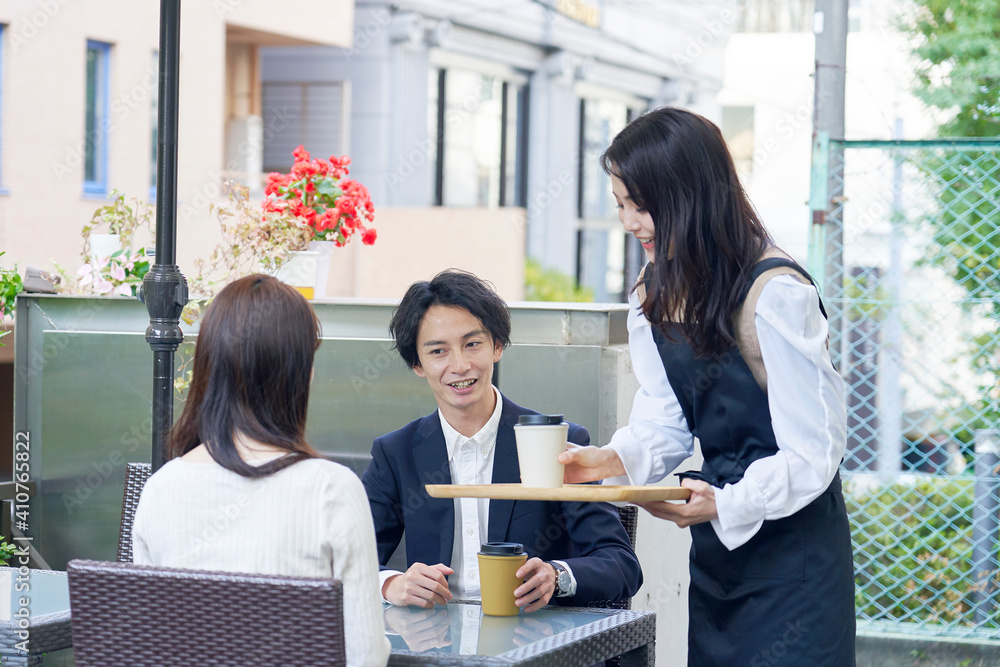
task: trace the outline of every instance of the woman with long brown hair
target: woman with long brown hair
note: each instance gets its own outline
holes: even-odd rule
[[[649,513],[691,529],[688,661],[690,665],[853,665],[855,630],[853,568],[849,526],[838,471],[846,443],[844,386],[827,353],[827,323],[817,291],[807,273],[775,246],[743,190],[722,135],[714,124],[695,113],[666,107],[641,116],[622,129],[601,159],[610,178],[624,229],[639,239],[649,260],[631,297],[628,321],[630,354],[640,386],[629,421],[605,447],[573,448],[562,455],[568,483],[605,479],[608,483],[645,485],[662,479],[693,453],[695,437],[705,459],[701,471],[680,474],[692,494],[687,504],[644,503]]]
[[[220,571],[337,578],[343,581],[345,637],[348,665],[385,665],[390,651],[382,619],[374,530],[367,497],[359,478],[347,468],[322,458],[304,438],[314,354],[320,343],[320,325],[309,303],[292,288],[270,276],[252,275],[227,285],[208,307],[199,333],[189,394],[182,414],[170,434],[167,448],[168,462],[146,482],[137,508],[133,530],[134,562],[141,564]]]

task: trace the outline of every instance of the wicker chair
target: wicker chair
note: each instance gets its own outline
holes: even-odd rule
[[[132,527],[136,508],[143,488],[151,473],[151,465],[147,463],[128,462],[127,465],[122,507],[122,512],[116,562],[125,563],[133,563],[132,550]]]
[[[629,538],[633,550],[635,549],[637,532],[638,514],[638,507],[634,505],[617,507],[620,518]],[[593,608],[631,609],[631,598],[618,601],[597,601],[589,603],[587,606]],[[616,656],[604,662],[605,667],[620,667],[621,663],[621,656]]]
[[[342,584],[339,580],[195,571],[96,561],[72,560],[68,566],[74,660],[77,667],[142,667],[260,665],[345,665]]]
[[[627,532],[633,550],[635,550],[638,518],[638,507],[630,504],[629,506],[617,507],[620,519]],[[586,606],[596,608],[631,609],[631,598],[613,602],[608,600],[591,602]]]

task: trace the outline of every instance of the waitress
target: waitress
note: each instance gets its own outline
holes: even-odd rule
[[[775,247],[741,185],[719,128],[699,115],[676,108],[661,108],[635,119],[618,134],[600,161],[610,177],[623,228],[640,240],[649,261],[629,299],[628,331],[632,364],[640,385],[629,421],[605,447],[575,447],[561,455],[568,483],[607,479],[607,483],[643,485],[659,481],[691,454],[697,437],[705,460],[701,471],[680,474],[692,495],[686,504],[660,502],[641,505],[653,515],[691,529],[688,665],[752,665],[854,665],[855,617],[851,538],[838,470],[846,445],[844,385],[827,352],[828,327],[818,294],[807,273]]]

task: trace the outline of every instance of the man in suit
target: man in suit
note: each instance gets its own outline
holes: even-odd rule
[[[373,513],[380,562],[382,595],[391,604],[433,607],[453,598],[479,599],[477,554],[481,542],[515,542],[523,544],[529,558],[516,575],[525,582],[515,590],[516,605],[530,612],[550,603],[579,607],[595,601],[616,601],[632,597],[642,583],[640,566],[616,511],[608,504],[474,499],[434,499],[425,494],[425,483],[483,484],[520,482],[513,426],[521,414],[536,414],[510,401],[492,385],[493,367],[510,341],[510,316],[506,305],[489,284],[466,272],[450,270],[411,286],[392,317],[390,329],[401,357],[417,375],[426,379],[434,394],[439,410],[373,441],[372,460],[362,477]],[[405,533],[407,564],[405,573],[384,568]],[[568,441],[581,445],[589,444],[589,434],[584,427],[570,423]]]

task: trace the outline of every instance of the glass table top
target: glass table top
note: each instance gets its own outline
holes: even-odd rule
[[[614,614],[617,610],[591,610],[563,609],[556,607],[544,608],[528,614],[521,612],[517,616],[503,617],[484,615],[478,603],[453,602],[433,609],[386,606],[383,611],[387,634],[393,649],[418,652],[489,656],[497,656],[525,645],[599,620]]]
[[[27,607],[31,617],[69,611],[69,596],[66,572],[44,571],[29,569],[22,576],[17,568],[0,567],[0,622],[13,620],[20,610]]]

